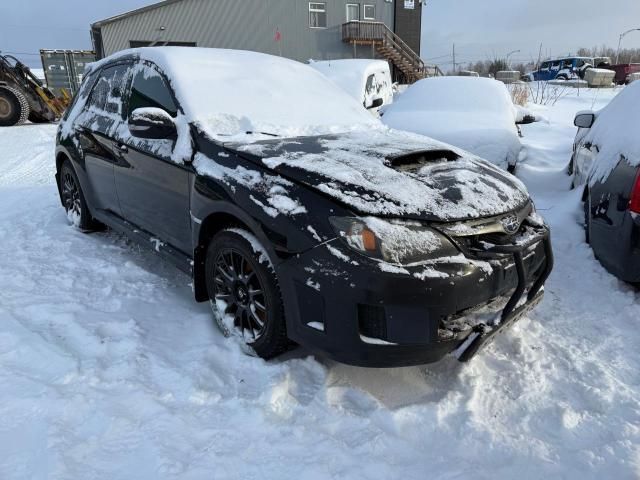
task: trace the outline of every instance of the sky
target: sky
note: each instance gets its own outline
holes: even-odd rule
[[[510,57],[516,63],[537,60],[542,43],[543,56],[562,56],[574,53],[581,47],[588,48],[605,44],[616,49],[621,32],[640,27],[640,0],[427,0],[423,10],[422,57],[447,68],[451,67],[453,43],[456,47],[456,61],[464,64],[473,61],[505,57],[510,51],[521,50]],[[623,47],[640,48],[640,32],[632,32],[624,38]]]
[[[504,56],[514,50],[521,50],[510,57],[517,62],[537,58],[541,42],[544,55],[564,55],[574,52],[582,46],[589,47],[606,44],[616,48],[620,33],[631,28],[640,28],[640,0],[521,0],[426,0],[423,16],[423,39],[422,56],[447,68],[451,61],[452,46],[456,43],[457,61],[465,64],[471,61]],[[40,64],[38,53],[41,48],[62,49],[92,49],[88,28],[92,22],[155,2],[148,0],[0,0],[0,51],[18,53],[18,57],[32,67]],[[640,32],[634,32],[625,37],[624,46],[640,48]]]

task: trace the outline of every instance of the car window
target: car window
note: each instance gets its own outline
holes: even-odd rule
[[[105,68],[100,72],[100,76],[93,88],[87,103],[87,107],[95,111],[122,115],[122,108],[123,98],[127,85],[129,77],[130,65],[125,64],[121,64]]]
[[[548,70],[550,66],[550,63],[548,62],[543,62],[541,66],[541,70]]]
[[[177,116],[178,109],[173,97],[171,90],[156,68],[149,65],[143,65],[136,73],[133,80],[129,102],[129,112],[141,107],[155,107],[166,111],[173,117]]]

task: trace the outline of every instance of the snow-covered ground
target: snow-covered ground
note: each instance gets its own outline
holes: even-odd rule
[[[524,127],[528,157],[518,173],[531,190],[538,208],[552,224],[557,263],[543,304],[465,367],[450,359],[431,366],[385,370],[353,368],[309,356],[299,349],[272,363],[243,355],[234,340],[226,339],[215,329],[208,305],[194,303],[188,278],[113,232],[84,235],[68,226],[53,183],[52,151],[55,126],[42,125],[0,129],[0,479],[82,479],[337,478],[521,478],[627,479],[640,477],[640,299],[637,291],[605,273],[582,238],[580,192],[568,190],[570,180],[564,173],[575,131],[572,122],[575,111],[604,106],[613,93],[581,90],[552,107],[535,109],[550,121]]]

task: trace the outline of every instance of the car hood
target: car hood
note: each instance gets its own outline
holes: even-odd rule
[[[514,117],[509,114],[505,115],[500,115],[489,112],[478,113],[474,112],[410,111],[401,111],[397,112],[392,108],[386,111],[382,119],[383,123],[393,128],[401,129],[428,136],[442,142],[453,145],[476,155],[502,168],[507,168],[507,164],[515,164],[522,146],[519,139]]]
[[[303,184],[333,198],[360,214],[446,222],[499,215],[524,207],[530,200],[524,184],[508,173],[469,153],[420,135],[380,128],[365,132],[352,132],[339,135],[268,140],[247,144],[226,144],[225,147],[256,163],[261,164],[287,178]]]

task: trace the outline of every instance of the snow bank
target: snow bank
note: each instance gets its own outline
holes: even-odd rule
[[[409,88],[391,105],[383,110],[382,122],[390,127],[419,133],[467,150],[504,168],[508,163],[515,164],[521,148],[515,124],[518,113],[505,84],[491,79],[458,77],[441,77],[421,80]]]
[[[582,143],[590,143],[598,146],[599,150],[594,160],[592,170],[589,181],[591,185],[599,181],[605,180],[618,163],[622,155],[633,166],[640,165],[640,81],[625,87],[605,108],[598,112],[596,122],[584,137]]]

